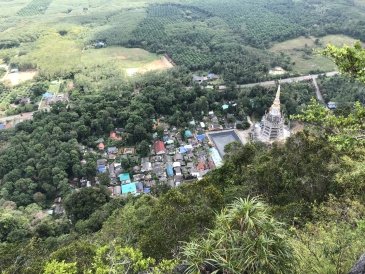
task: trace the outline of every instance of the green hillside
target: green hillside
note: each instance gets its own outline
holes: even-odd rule
[[[365,48],[365,0],[134,0],[0,0],[0,274],[104,274],[108,273],[143,274],[347,274],[365,251],[364,237],[365,229],[365,137]]]

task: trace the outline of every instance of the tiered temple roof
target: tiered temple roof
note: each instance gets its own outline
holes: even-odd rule
[[[268,113],[267,112],[263,118],[263,126],[261,131],[261,135],[262,139],[269,141],[272,141],[276,139],[282,138],[284,133],[284,120],[283,116],[281,112],[280,99],[280,86],[279,84],[278,89],[274,101]]]

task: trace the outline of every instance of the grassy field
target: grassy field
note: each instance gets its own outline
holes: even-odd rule
[[[318,51],[323,48],[330,43],[339,46],[343,46],[344,44],[351,45],[357,40],[344,35],[328,35],[317,39],[317,42],[315,37],[301,37],[276,44],[269,50],[276,53],[283,53],[289,55],[294,63],[293,70],[294,73],[305,74],[309,73],[309,72],[318,70],[323,71],[332,71],[336,69],[336,68],[332,61],[320,55]]]
[[[28,64],[40,71],[41,75],[45,75],[50,78],[76,71],[83,67],[91,67],[97,65],[110,65],[121,70],[126,75],[132,75],[131,71],[138,72],[143,72],[151,70],[156,70],[170,68],[169,64],[164,61],[161,56],[146,51],[142,49],[136,48],[110,47],[99,49],[85,48],[82,40],[77,38],[88,31],[80,27],[72,27],[65,36],[61,36],[56,30],[51,30],[45,33],[35,42],[24,44],[21,48],[23,54],[19,55],[14,52],[12,54],[17,55],[12,58],[12,62],[19,65],[19,67],[27,67]]]
[[[137,48],[107,47],[109,48],[97,49],[93,49],[85,50],[82,54],[81,59],[81,63],[86,66],[90,66],[96,63],[101,64],[107,62],[114,64],[118,68],[127,75],[131,76],[137,73],[142,73],[147,71],[154,70],[166,69],[170,67],[168,63],[165,63],[161,56],[156,54],[150,53],[142,49]]]
[[[123,71],[125,75],[132,74],[126,71],[145,72],[154,68],[161,69],[169,66],[160,56],[140,49],[128,49],[120,47],[110,47],[98,50],[94,49],[86,49],[92,40],[104,40],[106,37],[98,37],[98,33],[104,33],[106,29],[111,38],[117,35],[127,37],[143,19],[146,14],[144,7],[153,2],[163,2],[164,0],[149,1],[145,0],[82,0],[78,1],[64,0],[14,0],[9,5],[9,0],[0,0],[0,58],[9,59],[13,64],[17,64],[22,68],[39,70],[42,75],[50,76],[71,73],[83,66],[111,64]],[[18,47],[1,47],[2,41],[5,45],[10,42],[18,43]]]

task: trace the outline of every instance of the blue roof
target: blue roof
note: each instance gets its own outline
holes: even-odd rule
[[[136,188],[140,191],[143,191],[143,183],[141,182],[137,182],[136,184]]]
[[[191,138],[193,135],[191,131],[190,130],[186,130],[184,134],[185,138]]]
[[[187,153],[187,149],[186,148],[182,146],[182,147],[179,148],[179,152],[182,154]]]
[[[127,180],[131,181],[131,179],[129,173],[123,173],[118,176],[121,182],[122,180],[122,182],[125,181],[129,181]]]
[[[196,137],[199,142],[203,142],[205,140],[206,136],[205,134],[199,134],[201,135],[197,135]]]
[[[46,99],[51,98],[53,97],[53,93],[49,92],[47,92],[43,94],[42,97]]]
[[[6,128],[5,124],[1,123],[0,124],[0,130],[1,130]]]
[[[171,165],[167,165],[166,172],[167,170],[167,174],[169,177],[173,177],[174,175],[173,167]]]
[[[151,192],[150,188],[144,188],[144,193],[150,193]]]
[[[122,185],[122,194],[135,193],[137,192],[136,185],[136,183],[130,183],[128,184]]]
[[[106,166],[104,165],[99,165],[97,168],[98,172],[101,173],[105,173],[106,171]]]
[[[107,150],[109,154],[112,153],[114,153],[118,151],[119,150],[115,147],[109,147]]]

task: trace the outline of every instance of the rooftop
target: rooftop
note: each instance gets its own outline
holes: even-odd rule
[[[130,193],[132,194],[137,193],[137,190],[136,183],[130,183],[128,184],[122,185],[122,194],[126,194]]]

